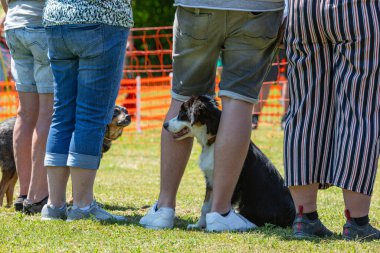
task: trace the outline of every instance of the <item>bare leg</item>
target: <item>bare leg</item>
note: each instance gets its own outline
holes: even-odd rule
[[[296,210],[298,211],[299,206],[303,206],[303,212],[305,213],[309,213],[313,212],[317,210],[317,200],[318,184],[310,184],[312,185],[298,186],[293,186],[289,187],[294,203]]]
[[[68,179],[70,174],[70,170],[69,167],[46,167],[47,173],[48,182],[49,190],[49,199],[48,203],[53,205],[56,207],[62,207],[66,202],[66,190]]]
[[[256,115],[260,115],[263,107],[264,107],[269,95],[271,85],[269,84],[264,84],[262,87],[259,99],[260,99],[259,103],[255,104],[253,107],[253,114]]]
[[[15,162],[20,184],[20,195],[27,195],[29,187],[30,182],[32,165],[31,160],[31,154],[32,138],[34,130],[38,116],[39,110],[39,98],[37,93],[31,93],[19,92],[19,105],[17,113],[17,117],[14,129],[13,138],[13,145]]]
[[[176,196],[180,182],[190,156],[193,143],[193,138],[189,138],[179,141],[175,141],[171,135],[164,129],[162,129],[161,138],[161,162],[160,193],[157,207],[167,207],[174,208],[176,204]],[[182,102],[172,99],[170,107],[165,119],[166,121],[175,117],[178,113]]]
[[[28,195],[28,203],[35,203],[40,201],[45,198],[48,194],[48,188],[46,170],[44,166],[44,160],[46,148],[46,143],[47,137],[49,130],[52,115],[53,111],[53,94],[39,94],[39,113],[38,118],[33,136],[32,143],[32,171],[31,178]]]
[[[94,198],[93,192],[93,188],[97,170],[84,169],[75,167],[71,167],[70,170],[72,182],[73,192],[73,200],[74,200],[73,204],[81,208],[88,206],[91,204]]]
[[[362,217],[368,215],[370,207],[371,200],[370,196],[351,191],[343,189],[343,195],[345,203],[346,209],[349,210],[351,217],[354,218]]]
[[[215,144],[214,173],[213,201],[211,211],[214,212],[224,213],[229,211],[231,207],[230,202],[245,159],[247,154],[250,141],[251,127],[251,116],[253,105],[246,102],[232,99],[222,96],[223,110]]]

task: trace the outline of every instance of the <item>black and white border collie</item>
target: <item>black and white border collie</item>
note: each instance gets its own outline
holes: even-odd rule
[[[295,216],[295,208],[288,188],[284,187],[284,180],[269,159],[251,141],[248,153],[243,166],[241,174],[234,192],[231,204],[239,211],[239,213],[258,226],[263,226],[266,222],[277,226],[286,227],[291,225]],[[206,222],[205,218],[207,213],[210,212],[212,199],[213,181],[214,153],[214,144],[221,116],[221,112],[218,108],[215,100],[205,96],[194,97],[182,104],[178,116],[164,123],[164,128],[171,133],[176,140],[180,140],[190,137],[195,137],[202,147],[199,164],[205,176],[206,182],[206,193],[199,221],[195,224],[188,225],[188,228],[206,228]]]

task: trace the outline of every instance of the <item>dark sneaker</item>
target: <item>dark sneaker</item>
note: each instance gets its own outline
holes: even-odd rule
[[[345,214],[346,214],[347,222],[344,224],[343,229],[342,238],[346,240],[379,240],[380,238],[380,231],[377,229],[373,227],[368,223],[365,225],[360,226],[349,216],[349,212],[346,211]]]
[[[304,238],[313,237],[326,237],[334,235],[331,231],[326,228],[318,218],[314,220],[312,220],[308,219],[306,215],[302,213],[302,209],[300,209],[293,223],[293,233],[295,237],[300,239]]]
[[[48,196],[47,196],[39,202],[35,203],[29,203],[27,199],[24,200],[23,205],[23,213],[30,215],[37,214],[37,213],[41,213],[42,208],[47,204],[48,200]]]
[[[52,205],[47,204],[42,208],[41,215],[41,220],[45,220],[43,221],[50,220],[65,220],[67,217],[67,208],[65,204],[65,206],[61,208],[57,208]]]
[[[23,211],[23,203],[24,201],[27,197],[27,195],[20,195],[20,197],[19,195],[14,203],[15,210],[21,212]]]
[[[253,115],[252,116],[252,130],[254,130],[258,128],[259,116],[260,115],[255,114]]]

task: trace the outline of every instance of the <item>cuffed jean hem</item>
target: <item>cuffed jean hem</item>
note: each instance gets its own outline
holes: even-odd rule
[[[37,86],[37,90],[39,94],[50,94],[54,93],[54,84],[52,83],[39,83]]]
[[[16,82],[16,90],[19,92],[37,93],[40,94],[53,94],[54,92],[54,88],[52,83],[40,84],[38,86],[30,84],[17,84]]]
[[[67,166],[74,167],[76,167],[84,169],[97,170],[99,167],[101,156],[97,156],[81,154],[70,152],[68,156],[67,162]]]
[[[252,104],[256,104],[260,101],[257,99],[253,98],[238,94],[238,93],[233,92],[224,90],[220,90],[218,94],[219,97],[226,96],[224,97],[232,98],[232,99],[244,101]]]
[[[24,84],[16,83],[16,90],[19,92],[37,93],[38,93],[38,91],[36,85],[30,84]]]
[[[68,154],[66,154],[50,153],[46,152],[44,162],[44,166],[61,167],[67,167]]]

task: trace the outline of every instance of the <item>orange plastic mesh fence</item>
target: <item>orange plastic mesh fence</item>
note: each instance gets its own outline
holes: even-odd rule
[[[171,56],[172,52],[172,29],[171,25],[166,27],[144,28],[133,28],[130,33],[127,46],[127,51],[125,61],[124,75],[128,78],[133,78],[139,76],[145,77],[162,76],[168,76],[170,72],[172,72]]]
[[[170,103],[170,93],[172,65],[171,59],[172,47],[172,27],[159,27],[155,28],[138,28],[132,29],[129,39],[124,72],[124,77],[121,83],[119,94],[116,103],[126,107],[133,118],[133,122],[130,126],[126,128],[126,132],[139,132],[161,128],[162,123]],[[279,127],[282,115],[284,115],[284,107],[287,103],[287,99],[284,95],[287,82],[285,76],[286,59],[278,59],[272,64],[279,68],[277,81],[264,82],[262,91],[268,88],[270,92],[268,96],[262,93],[260,95],[259,105],[261,108],[259,112],[254,111],[253,114],[260,115],[259,123]],[[4,119],[16,114],[18,99],[14,83],[15,82],[0,82],[0,120]],[[160,131],[154,131],[156,134]]]

